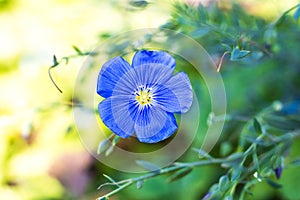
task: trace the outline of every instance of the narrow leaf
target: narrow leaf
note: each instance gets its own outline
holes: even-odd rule
[[[112,142],[112,146],[114,146],[120,141],[120,137],[119,136],[115,136]]]
[[[82,55],[83,54],[81,50],[77,47],[73,45],[72,48],[80,55]]]
[[[299,167],[300,165],[300,158],[294,160],[289,164],[296,167]]]
[[[256,170],[259,171],[260,169],[260,167],[258,157],[256,152],[255,151],[252,155],[253,162]]]
[[[54,67],[58,65],[59,64],[55,55],[53,55],[53,66],[51,67]]]
[[[244,155],[243,153],[239,152],[237,153],[231,154],[231,155],[227,157],[227,161],[221,164],[222,167],[226,168],[230,167],[234,167],[241,163],[243,161]]]
[[[235,47],[232,51],[231,54],[231,58],[229,58],[233,61],[236,61],[241,59],[245,57],[251,53],[250,51],[246,50],[240,50],[239,47]]]
[[[129,3],[131,6],[139,8],[146,8],[144,7],[148,6],[149,2],[148,2],[144,0],[130,0]]]
[[[229,180],[233,181],[238,180],[236,179],[240,178],[240,176],[243,170],[243,166],[239,165],[239,166],[235,168],[234,167],[231,175],[231,179]]]
[[[192,32],[191,31],[191,36],[194,38],[200,38],[206,35],[210,32],[211,32],[211,28],[207,27],[200,27],[200,28]]]
[[[137,160],[136,163],[140,166],[146,170],[151,172],[152,171],[157,171],[161,169],[156,165],[153,163],[147,161],[141,160]]]
[[[141,189],[143,185],[144,182],[141,180],[139,182],[138,180],[136,185],[137,189]]]
[[[283,186],[281,184],[277,183],[272,180],[268,178],[266,180],[269,185],[274,188],[277,189],[281,188]]]
[[[199,158],[205,157],[203,158],[212,159],[214,158],[211,156],[206,152],[200,149],[194,148],[193,149],[197,154],[198,152]]]
[[[182,178],[190,173],[193,169],[194,168],[187,167],[189,168],[184,168],[176,172],[170,176],[167,180],[169,182],[173,182]]]
[[[256,118],[254,118],[253,121],[253,126],[255,130],[258,134],[261,134],[262,133],[262,129],[260,124]]]
[[[106,140],[103,140],[99,143],[97,151],[97,154],[101,154],[103,152],[108,148],[110,143],[109,139],[104,139]]]
[[[110,155],[113,151],[114,150],[114,146],[109,146],[109,148],[105,151],[105,155],[106,157]]]
[[[220,177],[218,187],[219,185],[219,190],[223,191],[224,190],[225,190],[228,185],[227,184],[229,183],[229,179],[227,175],[223,175],[225,176]]]

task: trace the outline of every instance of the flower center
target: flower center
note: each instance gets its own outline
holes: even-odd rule
[[[141,106],[142,105],[147,105],[151,103],[152,101],[152,96],[151,89],[146,88],[142,87],[140,87],[138,91],[135,92],[135,98]]]

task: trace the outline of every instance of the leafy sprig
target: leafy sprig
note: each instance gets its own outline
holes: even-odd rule
[[[139,190],[143,183],[149,179],[166,174],[170,174],[168,182],[175,181],[189,174],[194,168],[209,165],[217,165],[227,169],[227,173],[220,177],[219,182],[213,185],[203,199],[232,199],[238,197],[243,200],[246,194],[252,194],[249,190],[251,186],[264,181],[274,188],[279,188],[282,186],[273,179],[279,179],[284,166],[284,159],[288,154],[292,141],[296,138],[300,136],[300,122],[299,118],[293,123],[289,123],[291,116],[282,114],[283,113],[277,110],[272,106],[246,124],[240,139],[240,145],[237,151],[223,158],[216,158],[210,155],[206,152],[200,149],[194,149],[201,159],[200,161],[190,162],[177,162],[167,167],[160,169],[153,164],[146,161],[139,161],[136,163],[150,172],[135,178],[131,178],[119,181],[109,178],[110,182],[100,185],[98,189],[109,185],[117,188],[97,199],[99,200],[107,199],[124,189],[136,183]],[[276,124],[275,126],[269,123],[269,116],[280,117],[281,122],[287,121],[286,127],[280,127]],[[276,134],[272,132],[276,129]],[[258,118],[263,120],[259,122]]]

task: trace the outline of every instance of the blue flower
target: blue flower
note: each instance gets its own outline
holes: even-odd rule
[[[162,51],[151,51],[144,50],[136,52],[134,56],[131,65],[121,57],[116,57],[108,61],[103,65],[98,77],[97,88],[97,93],[106,99],[99,103],[98,107],[101,119],[108,128],[113,132],[123,138],[127,138],[135,134],[140,142],[151,143],[156,143],[169,137],[175,132],[178,127],[173,113],[185,113],[190,109],[193,97],[191,84],[187,75],[182,72],[173,75],[176,63],[173,57],[167,53]]]

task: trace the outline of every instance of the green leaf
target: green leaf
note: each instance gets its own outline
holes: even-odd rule
[[[141,160],[137,160],[136,163],[140,166],[146,170],[151,172],[152,171],[157,171],[161,169],[155,164],[148,161]]]
[[[141,180],[139,181],[137,181],[136,185],[137,189],[141,189],[143,185],[144,182]]]
[[[293,16],[296,21],[299,19],[300,15],[300,4],[299,4]]]
[[[228,159],[226,160],[230,160],[228,161],[227,161],[221,164],[221,166],[226,168],[230,167],[234,167],[238,165],[243,161],[244,157],[244,153],[240,152],[232,154],[226,158]]]
[[[110,147],[105,151],[105,155],[106,157],[110,155],[113,151],[114,150],[114,146],[110,145],[112,146],[108,146]]]
[[[229,179],[227,175],[223,175],[225,176],[220,177],[218,187],[219,185],[219,190],[222,191],[226,190],[227,186],[228,188]]]
[[[139,8],[146,8],[144,7],[148,6],[149,2],[148,2],[144,0],[130,0],[129,3],[131,6]]]
[[[176,172],[170,176],[167,180],[169,182],[173,182],[177,180],[182,178],[190,173],[193,169],[194,168],[189,167],[188,168],[184,168]]]
[[[79,55],[83,55],[82,51],[77,47],[73,45],[72,47],[78,54]]]
[[[110,146],[110,142],[109,139],[104,139],[106,140],[103,140],[99,143],[97,151],[97,154],[101,154],[103,152]]]
[[[53,66],[51,67],[54,67],[58,65],[59,64],[55,55],[53,55]]]
[[[276,189],[282,188],[282,185],[278,183],[277,183],[272,180],[268,178],[266,178],[266,182],[272,187]]]
[[[213,159],[213,157],[211,156],[206,152],[200,149],[194,148],[193,149],[194,151],[198,153],[199,158],[203,158],[202,157],[209,159]]]
[[[300,165],[300,158],[294,160],[289,164],[296,167],[299,167]]]
[[[292,119],[287,119],[287,117],[283,116],[267,115],[265,116],[263,116],[263,120],[266,121],[267,124],[276,128],[284,130],[294,130],[300,128],[300,121]]]
[[[239,47],[235,47],[232,51],[231,54],[231,56],[230,60],[232,61],[236,61],[241,59],[245,57],[251,53],[251,51],[245,50],[240,50]]]
[[[256,170],[259,171],[260,167],[258,157],[256,152],[255,151],[252,155],[253,162]]]
[[[237,166],[239,167],[232,168],[231,179],[229,180],[233,181],[237,180],[240,176],[243,170],[244,169],[242,165]]]
[[[211,32],[211,28],[209,27],[200,27],[200,28],[192,32],[191,31],[191,35],[192,37],[198,39],[196,38],[200,38],[206,35],[210,32]]]
[[[112,146],[114,146],[120,141],[120,137],[116,135],[113,140],[112,142]]]
[[[206,22],[208,20],[209,16],[207,9],[200,3],[198,7],[198,11],[202,22]]]
[[[223,43],[221,45],[225,50],[226,51],[232,52],[231,51],[233,50],[231,46],[227,44]]]
[[[261,134],[262,133],[262,129],[260,124],[256,118],[254,118],[253,121],[253,126],[255,130],[258,134]]]

